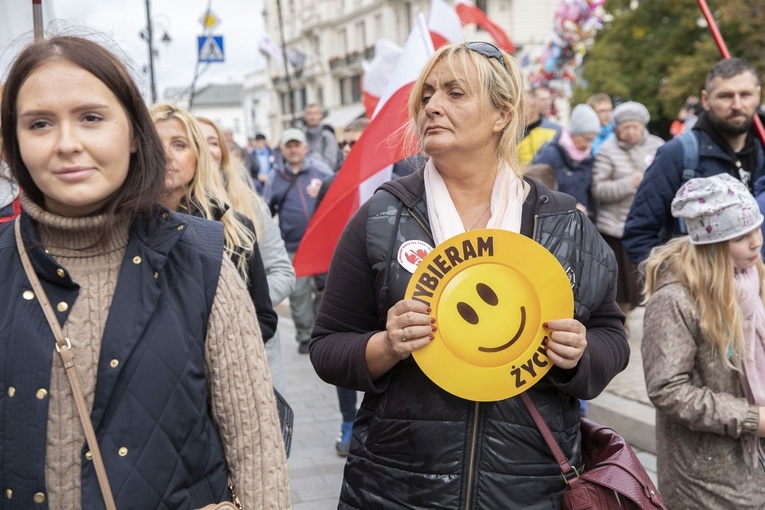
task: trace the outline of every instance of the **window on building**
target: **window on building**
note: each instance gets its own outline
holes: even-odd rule
[[[339,79],[340,99],[342,105],[353,104],[361,101],[362,94],[361,83],[361,75],[356,75],[356,76],[341,78]]]
[[[306,89],[302,88],[294,91],[295,103],[295,107],[296,111],[300,111],[304,110],[307,103],[307,96]]]
[[[487,13],[487,0],[476,0],[475,2],[475,6],[479,9],[485,13]]]
[[[366,46],[366,26],[363,20],[356,24],[356,46],[358,51],[362,51]]]
[[[382,13],[377,13],[374,18],[374,32],[373,36],[374,40],[376,40],[383,37],[383,17]]]
[[[292,90],[292,95],[294,102],[294,112],[300,112],[305,108],[306,102],[306,88]],[[280,94],[281,102],[281,113],[284,115],[291,115],[292,111],[290,105],[290,99],[288,93],[285,92]]]
[[[281,93],[281,113],[284,115],[288,115],[291,113],[290,108],[289,95],[286,93]]]
[[[345,56],[348,52],[347,29],[342,27],[338,32],[338,46],[340,49],[340,55]]]

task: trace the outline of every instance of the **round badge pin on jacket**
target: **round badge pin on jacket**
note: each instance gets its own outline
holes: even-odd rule
[[[438,326],[434,340],[427,346],[414,352],[414,358],[422,370],[433,382],[446,391],[462,398],[475,401],[498,401],[520,394],[538,382],[552,367],[543,345],[547,333],[543,326],[546,321],[573,317],[574,301],[571,286],[562,266],[548,250],[528,237],[504,230],[485,229],[468,232],[452,237],[434,248],[419,264],[411,279],[405,297],[429,304]]]

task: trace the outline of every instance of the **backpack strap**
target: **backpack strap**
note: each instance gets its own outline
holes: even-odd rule
[[[693,130],[676,137],[681,144],[683,153],[683,167],[680,186],[695,176],[699,161],[699,141],[698,136]],[[683,218],[678,218],[678,225],[680,233],[683,235],[687,234],[687,229]]]
[[[682,146],[683,154],[683,161],[682,184],[694,177],[699,161],[699,142],[697,134],[693,131],[685,133],[677,137]]]

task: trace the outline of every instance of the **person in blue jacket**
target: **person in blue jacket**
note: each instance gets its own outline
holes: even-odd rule
[[[677,190],[690,178],[707,177],[726,172],[742,182],[754,193],[754,182],[765,173],[765,158],[762,145],[753,126],[753,119],[761,100],[761,88],[757,73],[749,63],[743,59],[733,58],[719,61],[708,72],[701,100],[704,109],[692,130],[671,140],[658,150],[654,161],[648,168],[636,194],[626,221],[622,241],[633,263],[637,264],[647,258],[651,249],[685,232],[684,225],[670,215],[670,204]]]
[[[592,218],[594,217],[593,207],[595,202],[591,200],[591,185],[594,157],[591,151],[592,144],[601,129],[600,121],[597,114],[589,105],[579,104],[572,110],[569,127],[565,128],[558,138],[544,145],[533,159],[532,164],[546,164],[555,169],[558,179],[558,191],[571,195],[577,200],[577,208]]]

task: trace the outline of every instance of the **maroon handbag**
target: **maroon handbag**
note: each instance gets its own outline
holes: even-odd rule
[[[563,510],[595,510],[599,509],[612,510],[667,510],[663,499],[629,444],[610,427],[599,425],[587,419],[581,419],[582,453],[584,464],[584,471],[580,473],[577,469],[571,466],[529,396],[523,392],[521,399],[561,468],[562,476],[565,481]]]

